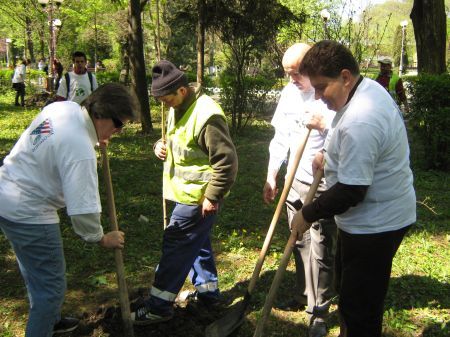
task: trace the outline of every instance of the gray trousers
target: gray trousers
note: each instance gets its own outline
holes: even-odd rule
[[[300,302],[307,303],[306,311],[313,318],[326,318],[332,299],[335,295],[334,284],[334,260],[336,248],[337,228],[333,217],[329,219],[323,219],[313,223],[310,229],[304,233],[302,240],[297,242],[293,251],[296,267],[296,274],[298,290],[298,294],[297,298]],[[286,201],[289,226],[294,215],[302,206],[310,186],[296,179],[295,178]],[[316,198],[325,189],[321,184],[316,194]]]

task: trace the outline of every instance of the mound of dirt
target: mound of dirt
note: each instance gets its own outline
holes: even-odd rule
[[[204,336],[205,328],[211,323],[225,315],[227,311],[226,305],[216,308],[212,310],[198,305],[191,305],[185,302],[175,303],[174,310],[174,317],[169,321],[146,326],[135,326],[134,331],[135,337],[144,337],[148,336],[157,337],[194,337]],[[107,336],[112,337],[123,337],[123,330],[120,307],[118,306],[99,307],[96,313],[85,313],[82,318],[79,327],[73,332],[71,336],[82,337],[103,337]],[[143,298],[135,298],[129,302],[133,311],[133,304]]]

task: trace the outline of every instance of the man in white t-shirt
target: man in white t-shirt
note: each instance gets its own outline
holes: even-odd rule
[[[61,319],[60,311],[66,289],[65,264],[57,210],[66,207],[75,232],[88,242],[97,243],[107,248],[124,248],[124,232],[114,231],[104,234],[100,221],[101,206],[98,188],[97,163],[95,147],[97,142],[106,143],[113,134],[119,132],[126,122],[136,118],[136,100],[123,85],[109,84],[101,87],[80,105],[70,102],[57,102],[49,105],[42,110],[23,133],[0,168],[0,227],[11,243],[17,258],[22,275],[25,281],[31,306],[26,331],[26,337],[50,337],[54,333],[74,330],[78,324],[77,319]]]
[[[327,132],[327,128],[334,116],[334,112],[328,110],[323,102],[315,100],[313,88],[307,76],[300,75],[298,69],[303,57],[311,47],[305,43],[296,43],[286,50],[282,62],[284,69],[290,80],[283,90],[272,120],[276,132],[269,146],[270,157],[267,176],[263,192],[263,198],[266,203],[272,203],[277,193],[277,178],[280,167],[289,157],[289,166],[292,165],[301,137],[302,132],[306,132],[304,124],[313,117],[322,121],[322,131],[312,130],[286,201],[289,225],[294,215],[301,208],[307,193],[313,180],[312,169],[312,161],[317,151],[323,148]],[[293,310],[305,307],[310,317],[309,332],[309,337],[320,337],[325,336],[327,332],[325,320],[334,294],[333,283],[334,251],[337,229],[333,218],[319,220],[306,232],[301,241],[297,241],[294,251],[296,268],[297,288],[296,293],[291,300],[279,307],[282,309]],[[326,189],[324,181],[319,188],[319,194]]]
[[[95,75],[89,72],[86,66],[87,62],[86,56],[83,52],[77,51],[72,54],[73,67],[73,71],[66,73],[66,75],[61,78],[57,92],[57,100],[59,101],[66,100],[73,101],[79,104],[93,92],[98,86]]]
[[[311,48],[300,65],[300,73],[309,76],[317,97],[326,103],[329,109],[336,111],[332,126],[332,134],[326,145],[326,152],[316,156],[315,167],[325,155],[325,172],[328,188],[320,197],[297,213],[293,221],[294,229],[301,233],[309,224],[319,219],[334,216],[338,227],[338,240],[336,258],[336,278],[339,297],[340,335],[348,337],[381,337],[384,301],[388,287],[393,258],[407,231],[416,220],[416,201],[412,174],[409,164],[409,149],[406,130],[399,108],[386,90],[377,83],[360,75],[358,63],[346,47],[334,41],[321,41]]]

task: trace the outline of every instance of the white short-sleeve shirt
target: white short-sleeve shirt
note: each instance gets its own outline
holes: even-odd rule
[[[15,67],[14,74],[12,79],[12,83],[22,83],[25,81],[26,73],[26,67],[24,64],[20,64]]]
[[[58,96],[66,98],[66,96],[68,101],[73,101],[79,104],[92,93],[89,77],[87,72],[81,75],[76,74],[72,71],[68,73],[70,80],[69,86],[70,88],[69,95],[67,95],[67,85],[65,75],[61,78],[57,93]],[[96,90],[98,86],[96,78],[94,74],[92,74],[92,86],[93,90]]]
[[[9,154],[4,160],[4,164],[0,169],[0,216],[15,222],[35,224],[58,223],[59,219],[57,210],[66,206],[68,215],[97,213],[101,212],[101,207],[98,189],[97,160],[94,146],[98,140],[93,123],[86,110],[73,102],[57,102],[44,108],[24,132]]]
[[[409,148],[405,126],[400,110],[388,93],[375,81],[368,79],[363,79],[348,104],[338,111],[333,122],[333,131],[327,147],[325,173],[328,186],[332,186],[338,182],[350,185],[369,185],[364,201],[340,215],[335,216],[338,227],[347,232],[355,234],[368,234],[396,230],[411,224],[416,221],[416,200],[413,185],[413,176],[409,166]]]
[[[270,157],[269,164],[269,171],[273,170],[278,171],[283,162],[289,157],[289,163],[292,163],[302,138],[302,133],[306,132],[303,122],[309,120],[308,113],[320,113],[330,124],[336,112],[327,109],[326,105],[320,100],[315,100],[313,89],[303,93],[297,86],[290,82],[283,89],[278,104],[271,122],[275,129],[275,134],[269,146]],[[316,153],[323,148],[326,133],[321,133],[316,130],[312,130],[308,140],[301,160],[295,176],[299,180],[305,183],[311,184],[313,180],[312,169],[312,161]]]

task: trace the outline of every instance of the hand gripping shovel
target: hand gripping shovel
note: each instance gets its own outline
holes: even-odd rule
[[[306,129],[303,135],[292,164],[286,177],[285,183],[268,231],[265,240],[255,267],[246,293],[244,297],[243,301],[237,303],[229,310],[228,314],[212,323],[205,329],[205,337],[227,337],[243,323],[245,312],[250,303],[251,295],[255,287],[258,278],[266,255],[271,243],[275,229],[294,179],[299,163],[304,151],[310,133],[310,129]]]
[[[124,337],[134,337],[133,325],[131,320],[130,307],[127,287],[125,279],[124,266],[122,252],[120,249],[114,249],[114,253],[116,265],[116,270],[120,301],[121,311],[124,331]],[[106,145],[101,144],[100,147],[102,155],[102,162],[104,178],[106,183],[107,198],[111,230],[116,231],[118,230],[118,226],[113,191]]]
[[[297,228],[297,231],[292,231],[287,243],[277,271],[266,299],[265,305],[264,305],[261,317],[257,324],[253,337],[259,337],[263,336],[263,332],[264,326],[270,314],[277,291],[285,271],[297,239],[297,232],[302,234],[310,228],[311,224],[306,224],[305,228]],[[323,170],[317,170],[305,200],[304,205],[311,203],[314,197],[323,175]]]

